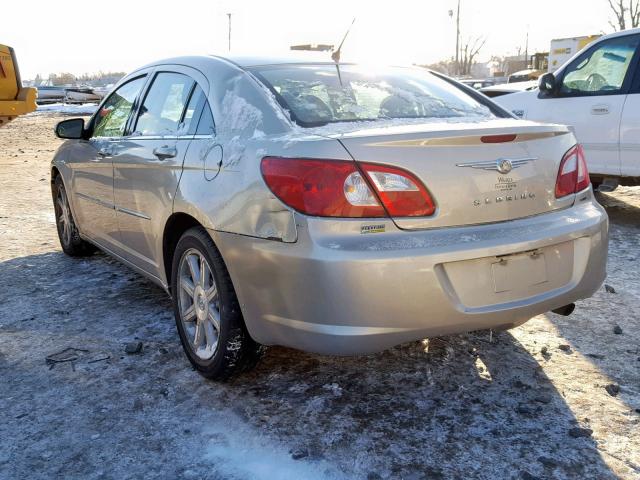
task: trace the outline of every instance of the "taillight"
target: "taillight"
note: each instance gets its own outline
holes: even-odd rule
[[[276,196],[287,205],[302,213],[314,216],[339,217],[386,217],[385,211],[368,187],[353,161],[306,159],[297,159],[273,157],[264,157],[261,163],[261,171],[267,185]]]
[[[408,172],[392,167],[366,163],[358,164],[352,161],[312,159],[298,159],[274,157],[264,157],[261,163],[262,174],[268,187],[284,203],[302,213],[315,216],[359,218],[393,216],[426,216],[434,214],[435,206],[427,190],[417,178]]]
[[[385,208],[391,217],[426,216],[431,216],[435,211],[435,205],[431,196],[422,182],[409,172],[394,167],[365,163],[359,164],[368,176]]]
[[[556,198],[560,198],[586,189],[590,183],[589,175],[582,146],[578,144],[573,147],[566,153],[561,161],[556,183],[555,194]]]

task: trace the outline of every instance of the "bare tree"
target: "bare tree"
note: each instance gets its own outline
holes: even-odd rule
[[[51,73],[49,76],[49,80],[52,85],[65,85],[74,84],[76,80],[75,76],[71,73],[67,72],[63,72],[61,73]]]
[[[459,71],[460,75],[469,75],[471,71],[471,68],[474,64],[477,56],[486,42],[486,38],[482,37],[477,37],[474,39],[469,39],[461,46],[460,63],[460,67]]]
[[[640,0],[630,0],[630,7],[629,11],[632,24],[632,27],[635,28],[640,26]]]
[[[419,65],[422,67],[442,73],[446,75],[455,75],[456,71],[456,64],[454,59],[447,60],[441,60],[435,63],[423,65]]]
[[[607,0],[611,10],[615,17],[615,21],[608,21],[614,30],[625,30],[629,24],[632,29],[640,26],[640,0]]]

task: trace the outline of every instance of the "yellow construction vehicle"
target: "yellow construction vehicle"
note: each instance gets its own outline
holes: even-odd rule
[[[37,88],[26,88],[22,86],[19,70],[14,50],[10,47],[0,44],[0,128],[16,117],[36,110],[36,106]]]

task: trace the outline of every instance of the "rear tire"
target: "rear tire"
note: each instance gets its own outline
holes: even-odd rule
[[[59,239],[63,252],[70,256],[77,257],[90,255],[95,252],[96,247],[81,238],[74,220],[69,204],[68,198],[64,184],[59,174],[54,180],[53,189],[52,193],[56,220],[56,225]]]
[[[260,357],[263,348],[251,338],[246,328],[235,291],[228,272],[219,251],[203,227],[195,227],[186,231],[179,240],[174,253],[172,266],[171,287],[177,329],[186,355],[195,369],[207,378],[215,380],[226,380],[236,373],[253,367]]]

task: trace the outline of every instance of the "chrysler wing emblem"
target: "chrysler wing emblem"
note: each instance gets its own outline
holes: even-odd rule
[[[510,159],[499,159],[496,163],[497,169],[500,173],[505,174],[509,173],[512,169],[513,165]]]
[[[502,174],[507,174],[512,170],[520,167],[532,161],[538,160],[536,157],[524,157],[520,158],[501,158],[492,161],[488,161],[465,163],[459,163],[455,165],[458,167],[467,167],[492,171],[496,171]]]

